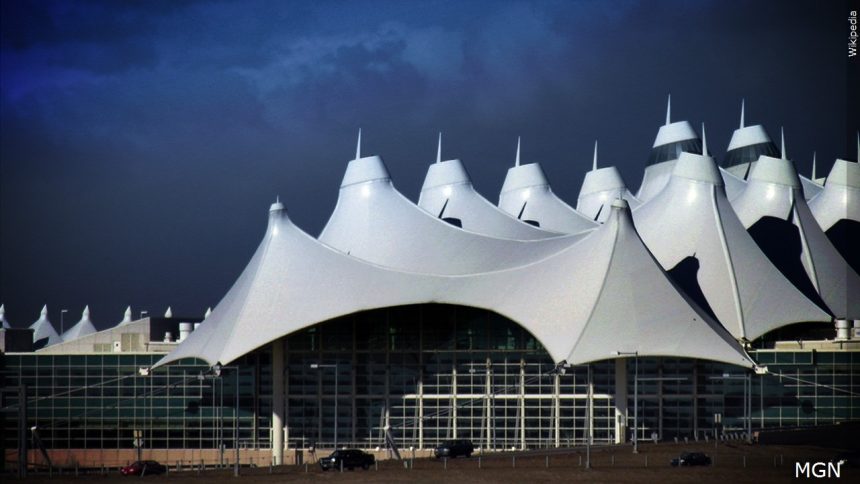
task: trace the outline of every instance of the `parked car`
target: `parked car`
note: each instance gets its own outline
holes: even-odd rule
[[[671,466],[677,467],[678,466],[706,466],[711,465],[711,458],[704,453],[696,452],[683,452],[678,458],[672,459]]]
[[[345,469],[352,470],[358,466],[366,470],[371,466],[375,464],[375,459],[374,455],[366,453],[357,449],[341,449],[335,451],[327,457],[319,458],[319,464],[323,472],[332,469]]]
[[[470,457],[474,450],[474,446],[472,442],[467,440],[452,440],[450,441],[445,441],[435,448],[434,454],[436,458],[448,457],[453,458],[462,455]]]
[[[150,460],[143,461],[136,461],[131,464],[121,468],[120,471],[122,475],[130,476],[151,475],[163,474],[167,470],[165,466],[158,463],[158,462]]]

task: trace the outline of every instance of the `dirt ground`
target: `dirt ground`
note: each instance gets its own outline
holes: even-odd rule
[[[470,483],[508,483],[573,482],[606,483],[660,483],[719,482],[723,484],[785,482],[794,481],[795,462],[828,461],[839,453],[831,449],[797,446],[762,446],[739,443],[721,443],[716,449],[713,443],[683,444],[642,444],[639,454],[633,454],[630,446],[597,448],[592,450],[592,469],[585,469],[585,450],[580,448],[546,451],[515,452],[449,460],[415,459],[410,468],[408,461],[379,461],[378,467],[365,471],[324,472],[315,464],[270,468],[241,468],[241,478],[235,478],[231,470],[223,470],[171,472],[167,475],[143,477],[148,481],[167,480],[175,483],[206,484],[245,482],[384,482],[426,483],[447,482]],[[139,478],[119,476],[115,471],[108,475],[55,476],[30,475],[27,482],[74,483],[80,484],[85,480],[98,483],[123,482]],[[668,462],[683,451],[701,451],[712,457],[714,463],[711,467],[671,468]],[[839,482],[860,482],[860,469],[843,466]]]

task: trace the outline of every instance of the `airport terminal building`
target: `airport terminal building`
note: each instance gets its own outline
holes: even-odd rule
[[[430,165],[417,205],[397,192],[380,157],[355,155],[344,176],[337,205],[320,237],[310,236],[292,224],[282,203],[273,203],[262,243],[231,289],[205,318],[161,317],[126,318],[113,328],[95,332],[86,309],[80,322],[60,336],[44,314],[30,329],[3,329],[1,361],[3,447],[12,462],[24,428],[29,442],[46,451],[27,458],[40,465],[47,455],[57,465],[126,462],[137,453],[168,461],[231,458],[236,447],[243,462],[292,463],[293,450],[337,447],[429,449],[450,438],[469,439],[485,451],[582,445],[588,439],[607,444],[656,438],[701,440],[728,433],[748,436],[764,429],[835,424],[860,419],[860,284],[856,253],[844,242],[860,228],[860,172],[857,162],[838,159],[823,184],[799,176],[783,145],[776,155],[743,148],[746,141],[761,147],[763,127],[747,137],[743,123],[732,140],[731,173],[708,155],[707,142],[686,122],[671,122],[667,112],[637,196],[630,192],[615,167],[599,167],[597,149],[574,208],[555,196],[539,163],[521,163],[519,150],[495,206],[474,190],[463,163],[440,156]]]

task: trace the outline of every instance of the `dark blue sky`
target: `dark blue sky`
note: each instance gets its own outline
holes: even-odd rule
[[[444,131],[444,156],[463,158],[479,191],[494,202],[514,154],[517,134],[523,137],[523,162],[541,161],[557,193],[574,204],[596,137],[601,141],[601,163],[618,165],[631,188],[637,188],[651,144],[664,115],[666,93],[673,93],[674,118],[707,123],[710,150],[720,157],[737,122],[740,99],[747,98],[747,123],[764,123],[773,137],[785,125],[788,154],[807,173],[815,149],[823,171],[852,144],[846,124],[846,4],[814,1],[614,2],[385,2],[3,1],[2,12],[2,86],[0,132],[0,297],[14,326],[30,325],[46,302],[56,325],[63,307],[74,322],[88,303],[98,327],[118,322],[126,305],[159,314],[172,304],[175,314],[198,316],[218,302],[246,264],[264,231],[269,203],[279,194],[296,224],[317,235],[334,206],[342,173],[353,153],[356,129],[363,127],[364,153],[383,155],[400,191],[415,200],[428,164],[435,158],[436,133]]]

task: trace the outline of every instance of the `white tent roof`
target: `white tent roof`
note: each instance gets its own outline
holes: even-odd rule
[[[752,340],[778,327],[797,322],[816,321],[830,321],[830,316],[808,299],[786,279],[761,251],[742,225],[727,199],[722,175],[712,157],[682,152],[666,188],[634,212],[637,229],[653,255],[691,297],[699,291],[714,314],[735,338]]]
[[[39,319],[29,326],[34,330],[33,342],[37,345],[48,346],[58,343],[63,340],[61,338],[49,320],[47,307],[45,304],[41,311]],[[40,343],[44,340],[44,344]]]
[[[11,328],[11,326],[7,320],[5,318],[5,306],[4,304],[0,304],[0,323],[2,323],[2,328],[6,329]]]
[[[779,156],[780,153],[762,125],[756,125],[746,126],[745,121],[745,104],[742,100],[739,127],[733,133],[729,143],[723,163],[722,169],[730,173],[741,180],[747,180],[757,160],[760,155],[773,156]],[[730,200],[734,199],[733,187],[729,186],[727,181],[727,190]]]
[[[576,209],[593,220],[602,223],[609,217],[612,202],[620,198],[626,199],[633,210],[641,204],[638,200],[630,193],[617,168],[613,166],[598,168],[598,145],[595,141],[592,169],[586,173],[578,196]]]
[[[749,178],[746,190],[732,203],[740,220],[748,230],[765,217],[786,221],[796,226],[800,240],[800,259],[808,281],[791,279],[798,288],[810,283],[833,314],[838,318],[860,319],[860,277],[853,271],[828,239],[815,219],[802,194],[800,182],[793,164],[788,159],[760,156]],[[787,241],[779,240],[772,245],[786,248]],[[777,263],[784,274],[789,269]],[[769,253],[771,260],[780,255]],[[769,233],[761,236],[780,236]]]
[[[548,181],[539,163],[518,164],[508,170],[499,198],[499,208],[516,218],[538,224],[541,228],[552,231],[572,234],[579,233],[595,228],[597,224],[576,210],[554,194]]]
[[[809,207],[822,230],[827,231],[837,222],[844,219],[860,222],[860,164],[848,160],[836,159],[820,194],[809,202]]]
[[[648,164],[645,169],[642,181],[635,197],[643,203],[657,195],[668,184],[675,162],[682,151],[693,151],[698,144],[699,139],[697,134],[688,121],[671,122],[671,96],[667,102],[666,121],[664,125],[660,127],[654,142]]]
[[[522,265],[548,257],[579,240],[583,235],[567,235],[528,241],[495,238],[460,229],[424,211],[395,190],[381,157],[371,156],[350,161],[342,182],[336,208],[319,237],[320,241],[345,253],[376,264],[405,271],[433,274],[469,274]]]
[[[128,306],[124,312],[124,316],[122,320],[118,325],[125,325],[129,324],[134,321],[133,320],[132,311],[131,306]]]
[[[90,311],[88,306],[86,306],[82,313],[82,318],[70,328],[61,335],[63,341],[69,341],[97,332],[97,331],[90,319]]]
[[[456,223],[465,230],[495,237],[523,240],[541,239],[561,234],[546,231],[517,220],[501,210],[487,200],[474,189],[467,171],[459,159],[442,161],[441,156],[435,163],[429,166],[419,198],[418,205],[435,217]]]
[[[615,351],[634,351],[643,356],[659,355],[703,358],[751,367],[751,362],[740,347],[717,322],[704,315],[678,292],[638,238],[625,202],[619,201],[607,223],[568,249],[553,256],[512,269],[460,276],[443,276],[400,272],[364,262],[321,244],[293,225],[280,202],[272,205],[266,235],[248,265],[206,322],[157,365],[195,356],[211,363],[227,363],[280,337],[329,319],[369,309],[420,303],[450,303],[492,310],[519,323],[541,341],[555,362],[581,363],[614,357]]]
[[[743,192],[746,187],[746,181],[721,167],[719,167],[720,174],[723,181],[727,197],[730,201],[733,200]]]

